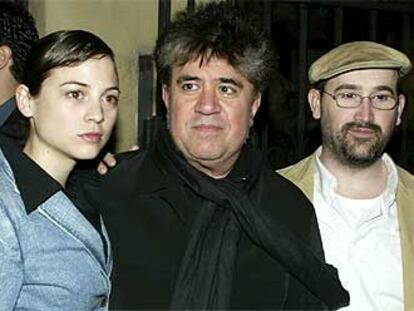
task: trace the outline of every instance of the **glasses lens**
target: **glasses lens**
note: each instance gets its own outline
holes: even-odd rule
[[[364,97],[359,94],[351,92],[339,92],[333,96],[335,97],[338,106],[345,108],[354,108],[359,106],[364,98],[369,98],[373,107],[377,109],[384,110],[390,110],[394,108],[396,104],[397,100],[393,96],[389,94],[375,94],[368,97]]]
[[[378,109],[388,110],[393,108],[394,107],[396,103],[396,99],[390,95],[375,95],[371,97],[371,101],[373,106]]]
[[[335,93],[335,97],[339,106],[342,107],[348,108],[355,107],[359,106],[359,105],[361,101],[361,96],[358,94],[350,92],[340,92],[336,94]]]

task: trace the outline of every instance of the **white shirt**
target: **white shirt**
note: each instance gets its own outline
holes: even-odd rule
[[[350,292],[350,305],[340,310],[345,311],[368,311],[372,310],[403,311],[403,288],[402,265],[400,239],[396,203],[396,192],[398,180],[396,166],[388,155],[384,154],[382,158],[388,171],[388,177],[385,191],[378,197],[371,199],[351,199],[336,194],[337,180],[319,160],[321,149],[320,147],[317,152],[314,180],[314,195],[313,202],[320,229],[326,261],[337,268],[342,285]]]

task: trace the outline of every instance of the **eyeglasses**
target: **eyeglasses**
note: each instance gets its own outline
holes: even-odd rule
[[[352,92],[339,92],[334,95],[322,90],[321,92],[328,95],[333,99],[334,99],[338,107],[347,109],[352,108],[356,108],[361,105],[364,98],[368,98],[373,108],[380,110],[392,110],[397,106],[398,100],[394,97],[392,95],[380,93],[378,94],[373,94],[369,96],[362,96],[359,94]]]

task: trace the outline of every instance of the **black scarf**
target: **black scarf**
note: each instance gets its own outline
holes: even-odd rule
[[[348,294],[341,286],[335,268],[324,263],[313,253],[281,223],[276,219],[268,219],[248,196],[256,185],[259,177],[265,170],[271,170],[264,162],[259,152],[246,144],[239,159],[245,156],[251,165],[250,171],[246,172],[244,182],[234,182],[227,178],[216,180],[194,169],[176,149],[167,130],[161,132],[155,146],[155,162],[171,176],[175,176],[180,183],[188,187],[198,195],[205,199],[205,203],[200,209],[192,225],[191,234],[178,274],[171,303],[171,308],[198,309],[224,309],[229,307],[238,242],[242,229],[253,243],[262,248],[283,266],[329,309],[335,309],[348,304],[349,298]],[[277,235],[286,238],[274,240]],[[277,202],[272,202],[273,206],[277,207]]]

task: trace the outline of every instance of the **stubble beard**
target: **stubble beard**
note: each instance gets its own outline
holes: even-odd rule
[[[322,123],[322,140],[325,148],[327,148],[336,158],[341,164],[351,168],[365,168],[370,166],[380,159],[392,134],[383,137],[382,128],[375,124],[364,122],[351,122],[344,125],[339,131],[334,131],[329,125]],[[355,127],[363,127],[374,131],[374,135],[368,138],[361,138],[353,136],[349,131]]]

